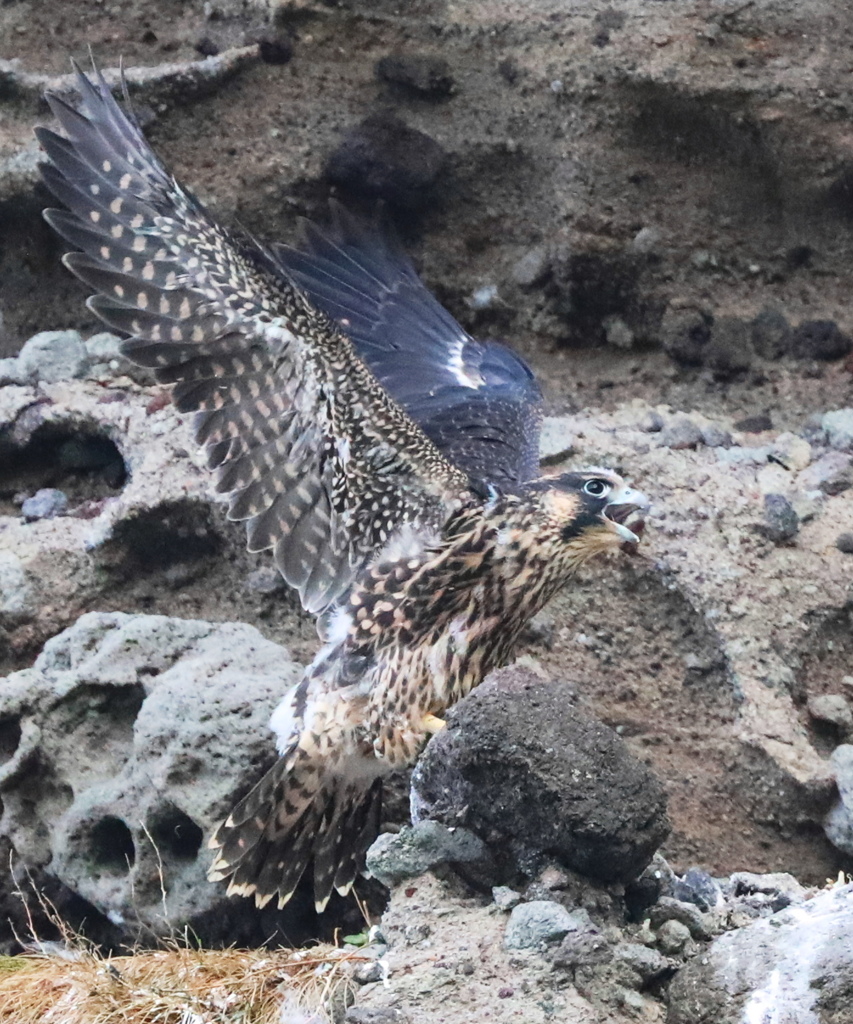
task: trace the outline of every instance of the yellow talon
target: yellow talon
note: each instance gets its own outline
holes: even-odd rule
[[[439,732],[446,727],[446,722],[432,714],[428,714],[423,718],[422,725],[424,731],[430,734],[434,734]]]

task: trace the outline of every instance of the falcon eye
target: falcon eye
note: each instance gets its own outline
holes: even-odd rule
[[[594,497],[600,497],[605,495],[612,489],[612,485],[608,482],[601,479],[591,479],[586,482],[583,487],[583,491],[587,494]]]

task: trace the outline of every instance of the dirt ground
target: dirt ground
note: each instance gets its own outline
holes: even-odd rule
[[[391,110],[438,141],[448,154],[443,177],[425,204],[396,211],[396,221],[429,286],[472,333],[510,339],[543,381],[549,413],[607,417],[638,402],[703,415],[725,424],[769,412],[774,433],[802,429],[812,415],[853,404],[853,363],[754,358],[739,369],[680,365],[661,349],[666,308],[693,308],[746,321],[768,306],[780,310],[791,324],[826,319],[853,333],[853,48],[853,10],[841,0],[804,5],[778,0],[735,3],[635,0],[567,4],[553,0],[529,2],[202,3],[66,0],[60,5],[20,0],[0,6],[0,57],[29,72],[65,73],[69,55],[130,67],[200,59],[199,48],[240,46],[260,33],[292,44],[293,57],[283,65],[256,61],[207,97],[159,111],[142,107],[149,137],[170,168],[216,212],[269,239],[294,240],[300,215],[321,218],[330,192],[362,206],[365,198],[328,185],[323,168],[346,130],[377,110]],[[798,827],[757,809],[764,753],[745,765],[736,689],[711,655],[701,687],[686,685],[685,655],[711,648],[700,613],[631,564],[586,578],[557,601],[523,648],[551,673],[576,679],[590,705],[657,769],[668,786],[675,831],[664,853],[680,868],[696,863],[715,872],[787,870],[807,881],[820,882],[844,863],[812,821]],[[167,589],[156,575],[122,580],[79,609],[142,611],[252,623],[306,660],[315,647],[313,626],[287,595],[267,596],[232,585],[263,560],[244,554],[238,530],[232,540]],[[80,289],[59,266],[60,247],[39,220],[45,193],[31,190],[0,202],[0,355],[11,355],[35,331],[69,326],[95,330]],[[784,644],[787,663],[808,680],[809,693],[830,690],[849,662],[852,643],[840,596],[849,557],[835,552],[827,601],[804,648],[799,622]],[[447,61],[456,86],[447,97],[421,96],[376,79],[376,60],[395,52],[436,54]],[[48,113],[5,93],[0,72],[0,164],[29,144],[31,125]],[[551,263],[539,282],[522,284],[515,269],[524,256],[543,247]],[[779,605],[759,598],[751,635],[775,631]],[[614,316],[626,323],[634,340],[627,350],[605,344],[606,322]],[[479,309],[473,293],[494,284],[498,299]],[[8,665],[20,668],[35,652],[24,644]],[[672,532],[653,541],[655,557],[664,557]],[[655,495],[666,502],[667,481],[658,479]]]

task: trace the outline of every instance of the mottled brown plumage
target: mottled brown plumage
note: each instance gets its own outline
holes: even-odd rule
[[[404,254],[382,235],[338,212],[330,236],[309,228],[306,250],[267,249],[252,239],[225,230],[167,173],[97,73],[94,82],[80,74],[81,113],[54,96],[48,99],[67,137],[38,129],[46,154],[45,181],[70,212],[47,211],[50,224],[81,251],[65,257],[69,268],[98,292],[88,304],[108,324],[131,335],[123,350],[173,387],[178,409],[196,412],[195,429],[233,518],[246,521],[250,549],[272,549],[277,565],[309,610],[320,612],[325,647],[272,716],[281,759],[233,811],[210,842],[217,852],[210,876],[229,880],[229,891],[284,905],[311,864],[318,909],[324,907],[333,889],[348,892],[377,827],[382,776],[413,761],[447,709],[511,656],[522,628],[584,560],[638,539],[624,523],[646,500],[605,469],[535,480],[541,397],[527,366],[497,342],[477,343],[426,292]]]

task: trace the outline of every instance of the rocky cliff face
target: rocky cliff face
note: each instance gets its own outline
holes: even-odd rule
[[[472,333],[509,339],[537,369],[549,404],[541,454],[549,465],[611,464],[633,478],[656,503],[639,558],[584,574],[532,623],[521,653],[529,669],[570,689],[579,711],[611,727],[614,764],[644,763],[664,786],[672,829],[661,850],[681,875],[692,865],[729,880],[737,870],[790,872],[808,886],[853,868],[853,653],[850,582],[853,575],[853,314],[853,201],[851,11],[842,2],[722,4],[648,0],[574,5],[552,2],[282,3],[66,3],[0,5],[0,666],[0,859],[13,853],[18,873],[2,888],[4,913],[20,923],[14,891],[26,867],[76,923],[87,917],[106,946],[166,929],[157,878],[167,879],[168,920],[208,930],[210,941],[254,941],[277,932],[301,939],[324,929],[306,909],[274,921],[228,907],[203,880],[206,836],[230,798],[256,776],[268,751],[265,710],[317,645],[313,627],[263,558],[245,553],[239,527],[227,522],[166,392],[119,357],[116,340],[92,322],[42,220],[32,125],[48,116],[39,96],[46,83],[68,89],[66,57],[90,46],[105,68],[124,57],[134,103],[156,148],[219,217],[238,219],[265,239],[294,241],[300,215],[322,220],[330,193],[363,210],[383,200],[429,285]],[[601,932],[685,891],[611,892],[612,879],[550,885],[540,849],[502,865],[458,867],[475,891],[509,884],[526,906],[556,900],[567,914],[584,905],[596,927],[563,932],[563,967],[537,961],[536,978],[593,992],[581,1015],[662,1014],[657,994],[716,931],[746,924],[762,893],[723,887],[728,916],[702,930],[658,909],[653,937]],[[424,914],[477,912],[498,936],[499,911],[428,883]],[[679,975],[673,1021],[704,1020],[690,993],[711,983],[693,966]],[[422,788],[446,828],[454,809],[436,754]],[[494,1007],[548,1020],[543,1003],[497,993]],[[495,843],[483,815],[461,802],[474,842]],[[252,666],[253,692],[233,706],[236,663]],[[404,913],[402,947],[428,953]],[[841,1022],[843,998],[829,993],[822,1019]],[[763,992],[769,977],[758,969],[736,983]],[[627,941],[673,962],[618,951]],[[364,990],[373,1012],[399,1010]],[[404,799],[389,811],[389,824],[405,821]],[[389,913],[397,915],[408,897],[398,886]],[[561,787],[557,803],[581,797]]]

